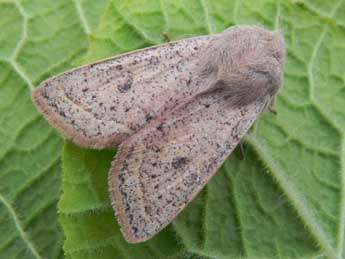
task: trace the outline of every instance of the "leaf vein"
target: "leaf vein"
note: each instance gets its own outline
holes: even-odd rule
[[[204,13],[205,19],[206,24],[207,28],[209,34],[213,34],[215,32],[213,23],[212,23],[210,14],[209,9],[209,4],[205,2],[207,0],[200,0],[201,5]]]
[[[133,23],[129,21],[128,17],[127,17],[119,11],[117,5],[116,7],[115,3],[112,3],[112,5],[114,9],[121,18],[123,19],[124,23],[125,23],[130,26],[133,30],[133,31],[137,33],[145,40],[150,44],[157,44],[158,42],[150,37]]]
[[[0,202],[2,202],[7,209],[10,214],[19,233],[22,239],[35,258],[37,258],[41,259],[42,258],[36,249],[34,245],[29,238],[25,232],[17,215],[13,207],[12,206],[2,194],[0,194]]]
[[[238,18],[237,14],[239,9],[239,0],[235,0],[234,4],[233,15],[233,20],[235,24],[238,23]]]
[[[262,160],[267,166],[270,170],[271,174],[292,204],[295,210],[304,224],[310,232],[312,236],[327,255],[331,258],[338,258],[337,254],[334,248],[329,244],[329,238],[326,234],[322,228],[318,223],[315,217],[308,207],[303,197],[303,196],[290,180],[287,174],[274,160],[267,147],[253,135],[249,135],[246,139],[251,146],[252,146]]]
[[[344,241],[345,229],[345,136],[342,137],[341,154],[341,162],[340,160],[341,166],[341,184],[342,188],[341,188],[340,209],[340,221],[338,233],[338,240],[337,244],[339,256],[339,258],[341,258],[344,250],[344,245],[345,239]]]
[[[80,22],[81,25],[85,33],[88,35],[91,33],[91,30],[85,15],[85,13],[81,4],[80,0],[72,0],[75,6]]]
[[[226,175],[229,180],[229,185],[231,185],[230,192],[232,192],[233,202],[236,220],[238,225],[239,225],[237,233],[239,233],[240,237],[241,246],[243,253],[243,257],[247,256],[248,255],[247,248],[245,244],[245,238],[242,230],[244,229],[243,227],[243,223],[241,220],[239,205],[240,201],[239,201],[235,191],[234,181],[233,176],[229,168],[229,160],[227,159],[224,164],[224,169],[226,173]]]
[[[275,20],[274,28],[275,30],[279,29],[280,20],[281,16],[281,0],[278,0],[277,3],[277,10]]]
[[[28,36],[27,31],[28,31],[27,26],[28,28],[28,16],[25,11],[23,7],[20,3],[19,0],[14,0],[15,5],[18,10],[22,16],[23,18],[23,29],[21,38],[18,42],[16,46],[13,54],[11,58],[10,57],[10,62],[14,69],[27,84],[31,92],[32,91],[34,90],[34,86],[32,82],[28,76],[16,61],[20,51],[22,48]]]

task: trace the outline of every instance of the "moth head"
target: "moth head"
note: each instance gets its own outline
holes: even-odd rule
[[[269,102],[277,93],[283,83],[283,76],[285,53],[285,47],[283,38],[281,32],[271,32],[261,27],[255,26],[236,26],[218,35],[220,36],[215,40],[212,48],[206,53],[207,59],[206,66],[209,71],[213,71],[214,80],[210,88],[223,90],[222,92],[228,96],[233,105],[246,105],[257,100],[264,102]]]

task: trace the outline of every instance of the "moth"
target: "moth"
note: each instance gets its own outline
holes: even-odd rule
[[[136,243],[148,240],[168,225],[203,188],[234,149],[257,118],[273,104],[275,97],[283,83],[283,74],[285,54],[284,40],[280,32],[271,32],[259,26],[243,25],[231,27],[219,34],[191,38],[163,44],[116,56],[77,68],[58,75],[43,82],[32,94],[33,101],[49,122],[67,138],[82,147],[97,149],[120,147],[109,173],[110,198],[122,232],[128,242]]]

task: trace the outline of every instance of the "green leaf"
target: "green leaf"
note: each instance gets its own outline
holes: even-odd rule
[[[63,235],[58,221],[56,204],[59,198],[61,187],[61,168],[60,157],[62,146],[61,139],[36,110],[31,101],[31,91],[45,78],[70,68],[73,61],[85,53],[87,46],[87,26],[91,27],[95,24],[106,2],[100,0],[97,5],[98,9],[94,10],[95,5],[91,0],[81,2],[66,0],[56,1],[30,0],[24,1],[0,1],[0,144],[0,258],[63,258]],[[82,11],[92,7],[93,12],[88,12],[82,17]]]
[[[107,190],[107,173],[114,155],[112,151],[89,151],[67,144],[64,151],[63,195],[60,204],[60,216],[66,237],[64,249],[70,258],[160,258],[164,257],[185,258],[195,258],[199,256],[210,258],[324,258],[344,258],[345,210],[345,79],[344,75],[345,59],[345,1],[282,1],[266,0],[246,1],[214,0],[170,1],[128,1],[112,0],[102,18],[100,24],[90,38],[90,47],[85,62],[163,42],[162,32],[166,32],[172,40],[198,35],[219,32],[232,25],[246,23],[263,25],[271,29],[281,29],[284,33],[288,49],[284,88],[279,96],[276,108],[279,115],[266,114],[262,116],[246,139],[244,162],[232,155],[193,203],[166,229],[152,240],[140,245],[128,245],[122,237],[110,206]]]

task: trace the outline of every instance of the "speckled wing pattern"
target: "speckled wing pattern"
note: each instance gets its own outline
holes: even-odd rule
[[[109,174],[109,184],[112,203],[125,238],[130,242],[136,243],[148,240],[170,223],[189,202],[198,194],[237,145],[260,114],[271,105],[282,84],[285,53],[285,45],[280,33],[268,31],[261,27],[241,25],[232,27],[217,35],[197,37],[161,45],[121,55],[63,73],[44,82],[33,92],[33,99],[46,118],[69,139],[82,147],[97,148],[121,146]]]
[[[198,61],[199,54],[204,52],[211,38],[207,36],[193,38],[159,45],[107,59],[66,72],[44,81],[33,93],[33,99],[37,106],[50,122],[54,126],[67,137],[82,147],[95,148],[113,147],[119,144],[129,136],[136,132],[151,120],[175,106],[179,99],[184,99],[194,91],[190,83],[192,74]]]
[[[122,232],[128,241],[133,243],[145,241],[167,226],[177,215],[201,190],[236,146],[258,116],[263,111],[264,103],[255,102],[243,107],[232,107],[226,97],[221,94],[212,92],[196,96],[187,103],[178,107],[173,111],[152,122],[143,129],[129,138],[120,145],[120,150],[109,176],[109,182],[113,205],[122,228]]]

